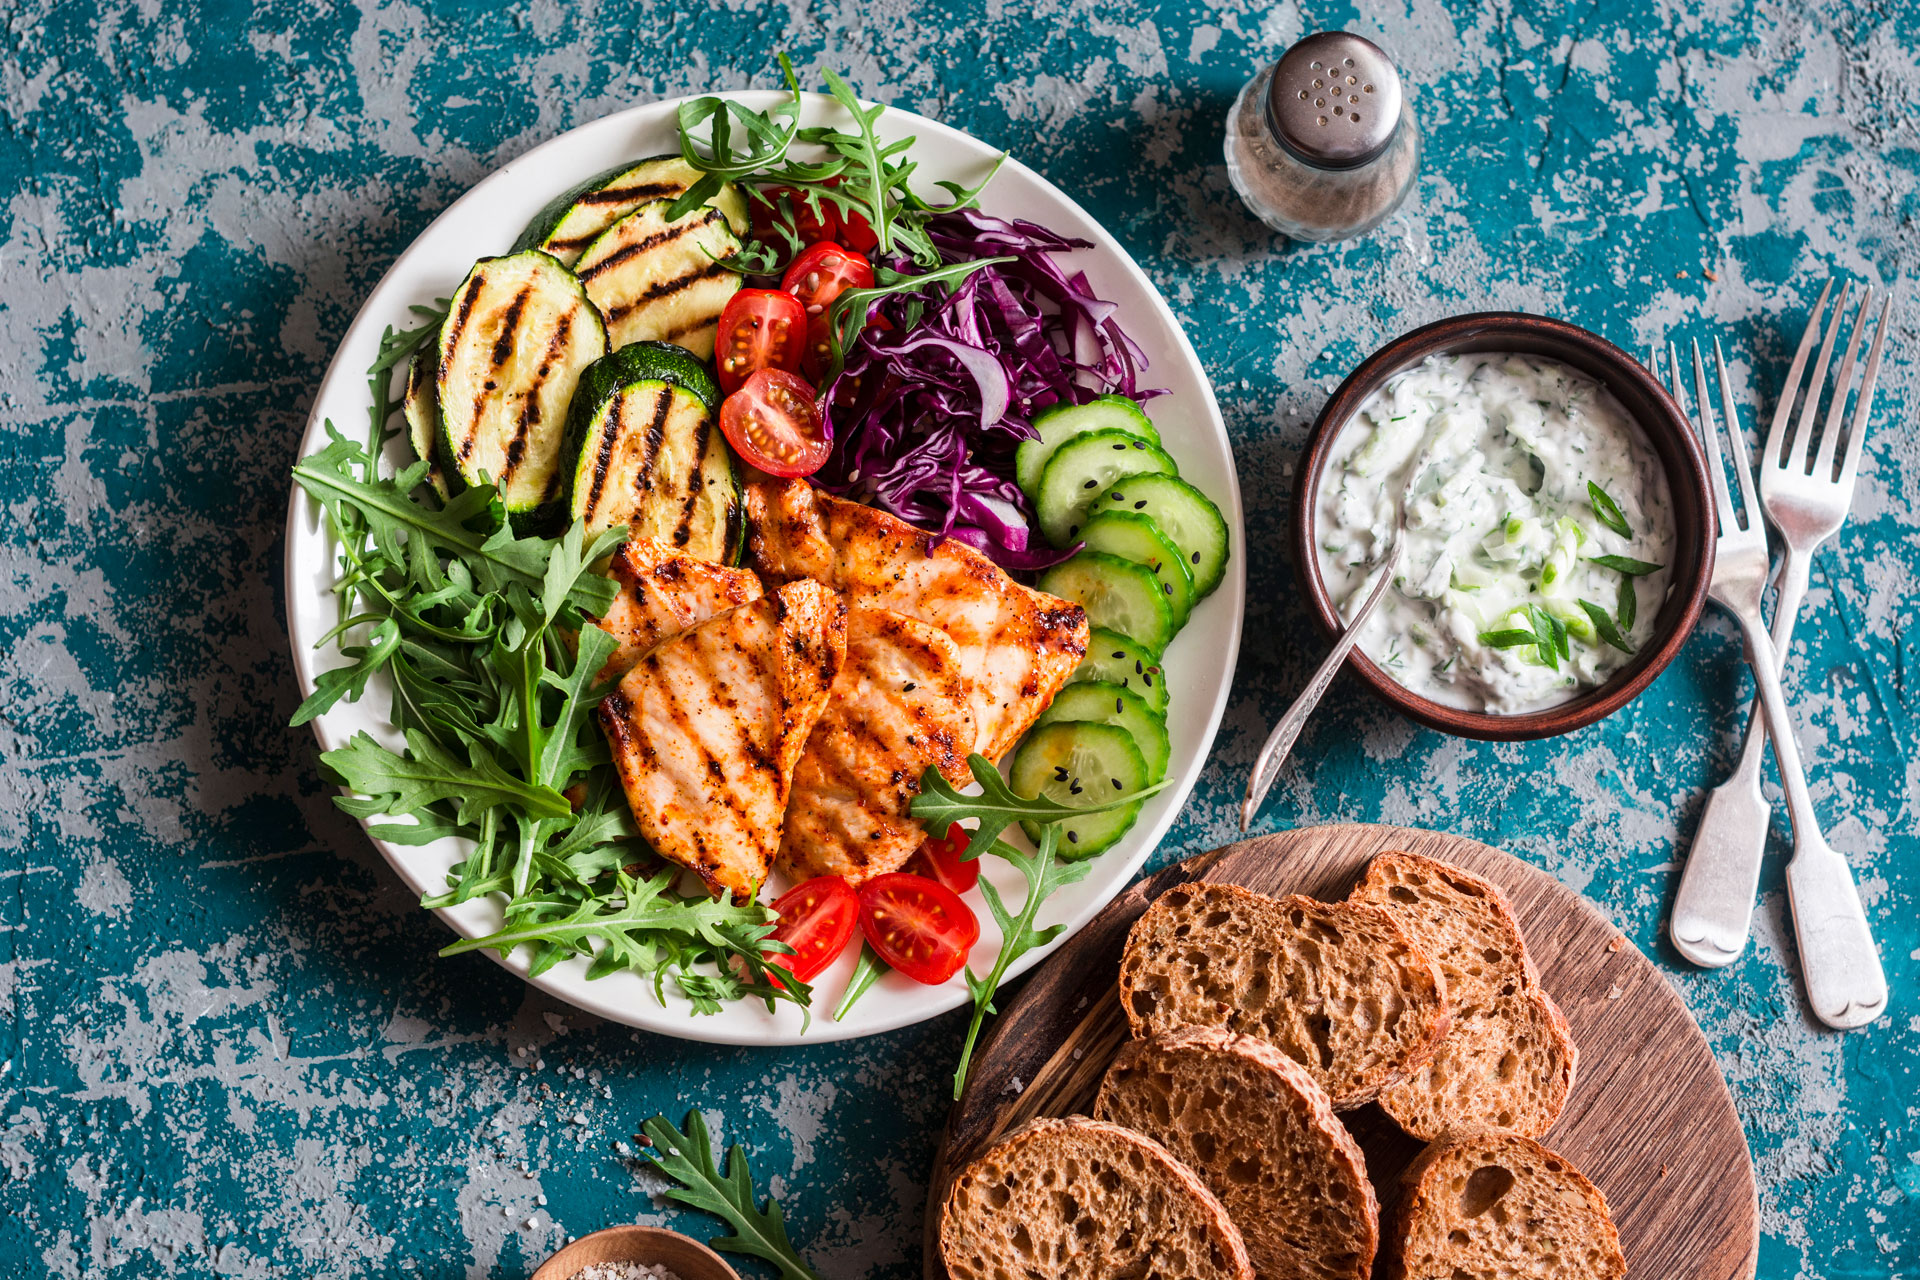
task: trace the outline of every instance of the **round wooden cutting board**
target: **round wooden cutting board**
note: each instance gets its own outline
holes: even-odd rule
[[[974,1061],[968,1086],[951,1113],[932,1178],[925,1236],[927,1277],[946,1280],[937,1245],[939,1211],[951,1176],[1005,1132],[1036,1116],[1084,1113],[1127,1029],[1115,992],[1118,964],[1129,928],[1155,898],[1175,885],[1202,879],[1236,884],[1271,894],[1302,893],[1329,900],[1342,898],[1374,853],[1395,848],[1441,859],[1483,876],[1509,895],[1547,990],[1567,1016],[1579,1053],[1576,1081],[1564,1113],[1543,1142],[1575,1163],[1602,1189],[1613,1212],[1633,1280],[1749,1280],[1757,1261],[1757,1199],[1749,1151],[1729,1094],[1704,1038],[1676,992],[1653,965],[1590,904],[1546,873],[1488,846],[1442,833],[1379,825],[1339,825],[1269,835],[1193,857],[1129,888],[1039,969],[992,1026]],[[1420,1147],[1370,1105],[1343,1116],[1363,1149],[1383,1206],[1393,1204],[1398,1177]]]

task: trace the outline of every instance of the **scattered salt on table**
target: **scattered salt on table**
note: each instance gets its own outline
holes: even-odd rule
[[[570,1280],[681,1280],[678,1276],[663,1265],[655,1264],[644,1265],[631,1262],[614,1261],[593,1264],[573,1274]]]

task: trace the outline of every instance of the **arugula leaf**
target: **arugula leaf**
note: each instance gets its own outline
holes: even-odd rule
[[[1607,492],[1595,482],[1588,481],[1588,490],[1591,506],[1597,518],[1605,525],[1620,535],[1629,539],[1633,536],[1630,526],[1620,508]]]
[[[863,942],[862,951],[854,972],[849,979],[840,1004],[834,1010],[832,1016],[835,1021],[843,1020],[857,1000],[867,992],[878,979],[891,969],[870,944]]]
[[[967,968],[966,980],[974,998],[974,1010],[954,1075],[953,1098],[960,1098],[970,1066],[970,1059],[986,1015],[995,1011],[992,1001],[1009,966],[1019,957],[1056,939],[1066,926],[1062,923],[1036,929],[1034,923],[1040,906],[1057,888],[1084,878],[1093,867],[1090,861],[1061,861],[1057,856],[1061,828],[1054,821],[1042,827],[1037,852],[1031,857],[999,841],[992,851],[1016,865],[1027,882],[1027,894],[1018,913],[1010,912],[989,880],[983,877],[978,884],[991,913],[1002,929],[1003,941],[994,963],[984,980]]]
[[[737,1143],[728,1150],[726,1174],[720,1172],[702,1112],[697,1109],[688,1112],[684,1134],[661,1115],[644,1122],[643,1132],[652,1149],[645,1153],[655,1168],[680,1185],[667,1191],[670,1198],[723,1219],[734,1233],[709,1241],[715,1249],[757,1257],[776,1266],[783,1280],[822,1280],[791,1245],[778,1201],[769,1196],[763,1209],[759,1208],[745,1147]]]
[[[480,742],[471,742],[469,760],[464,764],[422,732],[407,733],[408,755],[401,756],[381,746],[366,732],[356,733],[347,746],[321,754],[321,762],[352,790],[367,798],[336,796],[336,805],[356,817],[412,814],[440,801],[455,804],[460,823],[470,823],[482,810],[498,805],[514,804],[537,817],[569,817],[572,809],[565,797],[552,788],[527,784],[504,771]]]
[[[1608,644],[1624,653],[1633,654],[1636,650],[1603,607],[1582,599],[1577,603],[1591,620],[1598,635]],[[1632,589],[1632,578],[1625,579],[1628,591]]]
[[[1665,566],[1626,556],[1611,554],[1588,558],[1591,563],[1631,576],[1645,576],[1658,571]]]
[[[402,644],[399,626],[392,617],[374,619],[374,628],[366,645],[343,647],[341,653],[356,660],[351,665],[322,672],[316,677],[316,690],[299,705],[289,723],[295,727],[305,724],[331,708],[344,698],[356,700],[363,694],[368,681],[374,673],[386,666]],[[332,639],[342,630],[366,619],[361,616],[345,620],[321,641]]]
[[[977,826],[968,832],[969,842],[959,855],[964,860],[972,860],[989,849],[999,854],[1005,846],[994,847],[999,835],[1011,824],[1025,820],[1045,823],[1117,809],[1154,794],[1169,784],[1165,781],[1101,804],[1079,807],[1064,805],[1042,796],[1028,799],[1015,793],[990,761],[976,752],[968,757],[969,766],[983,794],[974,797],[961,793],[930,767],[923,776],[921,792],[910,805],[910,813],[932,831],[949,830],[953,824],[969,819],[977,820]]]

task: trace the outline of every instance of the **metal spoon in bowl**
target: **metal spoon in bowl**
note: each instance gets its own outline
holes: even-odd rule
[[[1405,547],[1406,512],[1403,496],[1390,552],[1380,571],[1380,579],[1357,611],[1305,688],[1276,725],[1255,760],[1241,814],[1241,831],[1248,830],[1299,734],[1357,640],[1361,629],[1391,586]]]

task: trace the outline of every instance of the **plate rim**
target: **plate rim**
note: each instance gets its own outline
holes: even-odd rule
[[[1077,223],[1071,233],[1090,241],[1154,308],[1172,340],[1165,355],[1191,371],[1199,402],[1183,407],[1190,431],[1209,424],[1226,462],[1223,489],[1216,495],[1237,548],[1217,595],[1231,605],[1224,623],[1223,673],[1205,717],[1197,748],[1169,791],[1170,798],[1157,819],[1122,838],[1134,848],[1105,889],[1060,922],[1065,926],[1053,941],[1016,959],[1002,978],[1003,986],[1043,962],[1128,888],[1180,816],[1211,755],[1231,691],[1244,625],[1247,551],[1243,504],[1232,441],[1204,364],[1179,318],[1154,282],[1110,231],[1048,178],[1007,153],[1002,172],[1019,173],[1057,199]],[[338,338],[300,436],[296,459],[307,457],[324,441],[329,403],[338,397],[339,383],[363,381],[365,373],[346,364],[349,352],[405,314],[412,297],[402,292],[399,280],[412,259],[427,256],[442,226],[528,169],[536,169],[572,148],[586,132],[633,133],[671,123],[680,105],[696,97],[718,96],[762,109],[789,96],[783,91],[752,89],[686,95],[639,104],[575,126],[491,170],[439,212],[386,267]],[[618,989],[615,977],[586,981],[584,960],[570,960],[532,977],[524,949],[506,956],[487,949],[481,953],[534,988],[575,1009],[644,1031],[696,1042],[741,1046],[776,1046],[822,1044],[883,1034],[933,1019],[972,1002],[966,988],[946,983],[925,1000],[870,1022],[838,1022],[824,1015],[789,1033],[775,1018],[752,1021],[696,1016],[674,1004],[659,1004],[650,994],[631,1010],[597,994]],[[302,699],[312,693],[324,657],[338,650],[315,650],[296,623],[295,600],[309,594],[296,572],[295,544],[316,536],[318,506],[296,482],[291,480],[283,534],[282,578],[289,649]],[[880,122],[989,156],[999,151],[963,130],[890,103]],[[410,890],[421,889],[400,847],[372,836],[366,819],[353,819],[363,835]],[[843,110],[829,94],[802,93],[804,120]],[[457,907],[430,909],[458,938],[475,937],[457,914]],[[320,750],[331,749],[324,722],[331,711],[308,722]]]

